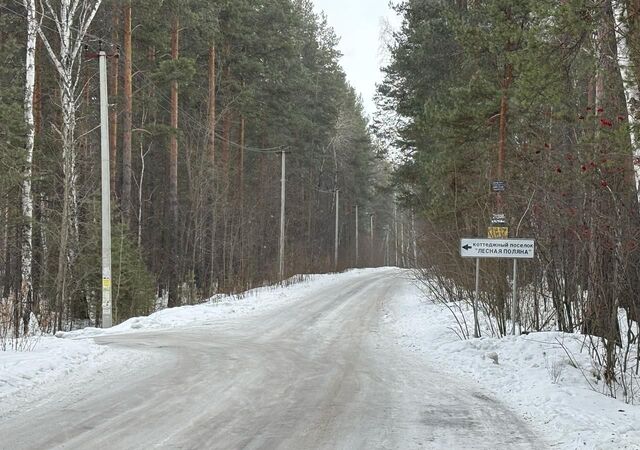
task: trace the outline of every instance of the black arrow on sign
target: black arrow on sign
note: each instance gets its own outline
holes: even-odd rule
[[[465,245],[462,247],[463,249],[468,251],[469,250],[473,248],[473,247],[467,244],[468,245]]]

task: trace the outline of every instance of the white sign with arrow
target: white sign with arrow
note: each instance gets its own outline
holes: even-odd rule
[[[530,259],[534,257],[535,243],[535,239],[493,239],[471,238],[461,239],[460,250],[461,256],[467,258],[498,258],[521,259]]]
[[[535,239],[494,239],[472,238],[463,238],[460,243],[460,253],[463,258],[476,258],[475,295],[473,299],[474,321],[474,337],[480,337],[480,329],[478,315],[478,299],[480,295],[480,258],[504,258],[513,259],[512,307],[511,314],[512,327],[511,334],[516,335],[516,323],[518,319],[519,310],[517,296],[517,265],[518,259],[530,259],[534,258],[535,246]]]

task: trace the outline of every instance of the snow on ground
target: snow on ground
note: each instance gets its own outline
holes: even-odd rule
[[[406,284],[402,292],[397,292],[393,300],[387,305],[385,321],[396,330],[401,345],[427,359],[444,372],[459,374],[476,381],[480,387],[489,391],[514,410],[520,413],[555,449],[640,449],[640,406],[629,405],[595,391],[589,385],[602,392],[602,382],[598,384],[591,371],[591,359],[587,352],[580,352],[583,342],[580,336],[556,332],[533,333],[517,337],[509,336],[501,339],[486,337],[462,341],[455,335],[456,321],[445,306],[428,301],[416,284]]]
[[[589,355],[580,351],[583,343],[577,335],[547,332],[500,339],[487,337],[462,341],[454,334],[455,320],[444,306],[428,302],[418,286],[410,282],[396,292],[386,305],[384,320],[395,333],[401,345],[433,364],[436,369],[475,380],[481,389],[491,392],[530,423],[534,429],[557,449],[640,449],[640,408],[605,396],[591,389],[589,383],[595,384]],[[191,326],[199,326],[250,315],[300,299],[310,292],[330,285],[339,277],[344,280],[361,275],[367,271],[354,270],[344,274],[314,275],[301,282],[285,287],[269,287],[252,290],[241,296],[215,297],[203,304],[160,311],[147,317],[134,318],[108,330],[91,328],[57,335],[66,339],[44,336],[39,338],[34,350],[29,352],[0,352],[0,418],[23,406],[29,399],[40,399],[64,385],[69,386],[90,376],[117,377],[119,370],[135,370],[132,360],[144,365],[138,356],[126,355],[127,351],[95,344],[91,337],[108,334]],[[410,272],[403,271],[398,276],[411,277]],[[601,382],[595,389],[602,389]]]
[[[89,340],[79,341],[60,339],[50,336],[31,337],[32,351],[18,351],[8,350],[0,353],[0,418],[24,407],[27,402],[37,399],[46,399],[49,393],[57,392],[63,383],[67,394],[71,394],[66,388],[73,385],[74,381],[81,381],[97,375],[108,377],[118,375],[113,369],[122,365],[124,361],[129,361],[125,370],[135,370],[136,364],[143,364],[148,357],[140,356],[132,357],[132,351],[110,348],[98,345]],[[122,368],[117,372],[122,374]]]

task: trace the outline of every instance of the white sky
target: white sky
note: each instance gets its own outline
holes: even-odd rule
[[[385,17],[395,29],[399,26],[400,20],[388,4],[390,0],[314,0],[316,12],[324,11],[327,16],[328,22],[340,38],[339,48],[343,54],[342,66],[346,73],[349,82],[362,96],[366,112],[371,116],[375,110],[374,99],[376,83],[381,81],[383,76],[380,70],[381,57],[380,50],[382,22]]]

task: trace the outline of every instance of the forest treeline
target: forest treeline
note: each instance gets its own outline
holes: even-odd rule
[[[604,350],[600,360],[604,378],[612,382],[621,363],[638,373],[638,322],[640,318],[640,290],[638,189],[640,156],[639,125],[640,2],[636,0],[405,0],[396,7],[404,22],[394,36],[384,83],[379,87],[378,102],[380,110],[375,127],[380,138],[401,150],[402,162],[395,176],[404,204],[417,211],[426,224],[421,236],[422,263],[429,278],[438,280],[439,293],[447,300],[470,299],[474,291],[474,262],[459,257],[460,237],[486,237],[494,214],[505,214],[511,237],[536,238],[536,259],[520,264],[519,284],[523,301],[520,317],[523,332],[556,329],[569,332],[580,331],[601,339],[593,346]],[[511,318],[511,262],[483,260],[481,266],[481,303],[495,335],[506,335]],[[507,191],[499,195],[490,191],[491,181],[507,181]],[[473,332],[463,325],[468,337]]]
[[[361,102],[339,66],[338,39],[323,17],[315,14],[310,0],[42,0],[1,0],[0,7],[0,281],[4,328],[20,335],[34,316],[41,328],[52,331],[90,324],[100,325],[100,134],[98,63],[94,56],[102,49],[108,54],[110,155],[113,228],[112,239],[114,323],[151,311],[164,301],[170,306],[196,302],[216,293],[237,291],[278,280],[281,152],[287,151],[285,275],[333,270],[358,265],[382,263],[380,237],[389,218],[388,168],[371,138]],[[340,190],[338,261],[334,261],[335,191]],[[360,215],[361,242],[358,262],[355,247],[356,205]],[[375,234],[369,231],[370,213],[376,218]]]

